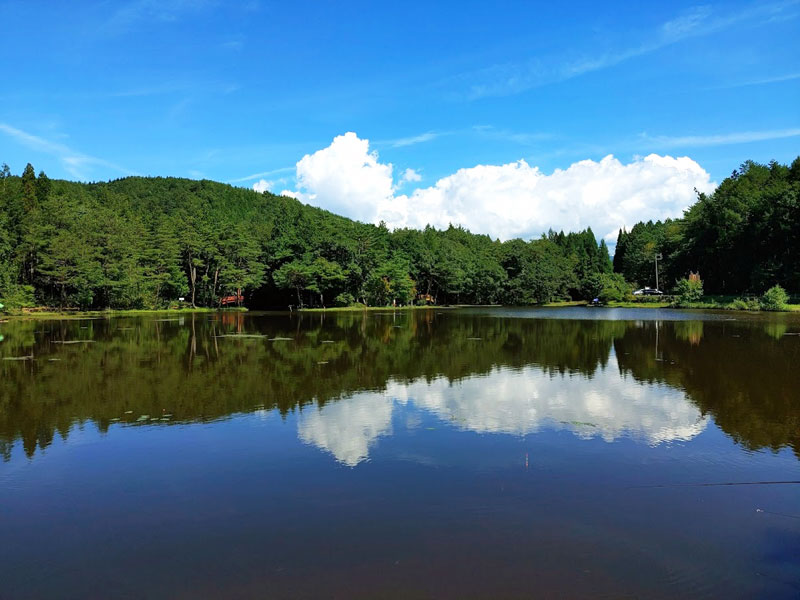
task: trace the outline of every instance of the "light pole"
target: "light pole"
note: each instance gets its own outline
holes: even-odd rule
[[[654,256],[655,267],[656,283],[656,290],[659,290],[658,271],[658,262],[659,260],[663,260],[663,255],[660,253],[656,253]]]

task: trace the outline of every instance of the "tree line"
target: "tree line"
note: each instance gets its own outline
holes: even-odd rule
[[[0,301],[9,306],[44,306],[87,309],[148,309],[174,305],[180,297],[191,306],[219,307],[222,298],[243,293],[250,307],[384,305],[420,303],[525,305],[573,299],[623,300],[634,286],[655,285],[653,257],[660,253],[663,288],[699,269],[707,292],[730,294],[762,291],[777,283],[794,292],[800,287],[800,205],[800,157],[790,165],[745,163],[709,195],[701,194],[682,219],[642,223],[620,232],[613,264],[604,240],[598,242],[592,230],[568,233],[549,231],[538,239],[499,241],[458,227],[390,230],[385,226],[360,223],[289,198],[204,180],[154,177],[132,177],[90,184],[51,179],[28,164],[20,176],[13,175],[5,164],[0,172]]]
[[[620,230],[613,261],[614,271],[623,275],[626,280],[641,285],[655,286],[655,255],[660,254],[659,268],[663,283],[669,287],[692,272],[699,272],[706,293],[732,295],[750,294],[757,295],[777,284],[795,293],[800,292],[800,166],[799,157],[788,166],[774,161],[765,166],[748,160],[720,184],[712,194],[699,193],[696,203],[689,208],[681,219],[642,223],[638,223],[629,230]]]
[[[248,306],[261,307],[409,304],[413,303],[530,304],[594,295],[598,287],[610,282],[620,284],[622,277],[614,276],[607,246],[598,242],[591,230],[568,234],[552,232],[533,241],[514,240],[503,242],[458,227],[390,230],[384,225],[363,224],[289,198],[204,180],[131,177],[108,182],[86,183],[52,180],[29,165],[16,177],[4,166],[0,183],[0,297],[7,306],[33,305],[87,309],[143,309],[169,306],[181,298],[192,306],[218,307],[222,298],[243,292]]]

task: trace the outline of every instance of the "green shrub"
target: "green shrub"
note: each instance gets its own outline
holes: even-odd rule
[[[760,300],[761,309],[768,311],[779,311],[786,310],[788,301],[788,295],[784,289],[779,285],[775,285],[764,293]]]
[[[677,304],[682,305],[698,302],[703,298],[703,282],[699,279],[684,279],[676,281],[675,294],[677,297]]]
[[[632,295],[632,287],[624,278],[622,274],[616,273],[611,274],[606,274],[603,276],[604,282],[599,298],[604,302],[611,301],[623,301],[627,296]]]
[[[5,309],[22,308],[35,306],[34,293],[34,287],[25,285],[15,285],[8,288],[0,299],[0,303],[5,304]]]
[[[351,293],[345,292],[336,296],[334,300],[335,305],[341,307],[346,307],[350,306],[355,303],[355,298]]]
[[[633,296],[633,301],[638,303],[649,304],[658,304],[666,302],[669,299],[662,295],[639,295],[637,296]]]
[[[593,275],[588,278],[584,286],[583,295],[586,300],[590,300],[597,298],[603,302],[617,301],[621,301],[625,299],[627,295],[631,294],[632,286],[626,282],[623,276],[618,273],[599,273]]]
[[[731,309],[738,310],[756,311],[760,309],[760,304],[758,300],[752,299],[736,298],[731,302],[730,307]]]
[[[730,307],[735,310],[748,310],[748,306],[747,301],[741,298],[736,298],[731,302]]]

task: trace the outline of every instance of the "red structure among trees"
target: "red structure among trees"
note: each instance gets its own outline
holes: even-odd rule
[[[244,296],[242,294],[241,289],[238,289],[236,294],[227,296],[220,298],[220,306],[227,306],[234,305],[241,306],[244,300]]]

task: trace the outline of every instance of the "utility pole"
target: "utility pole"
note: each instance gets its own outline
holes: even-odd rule
[[[656,285],[656,290],[659,290],[658,271],[658,262],[659,260],[663,260],[663,255],[660,253],[656,253],[654,256],[655,267]]]

